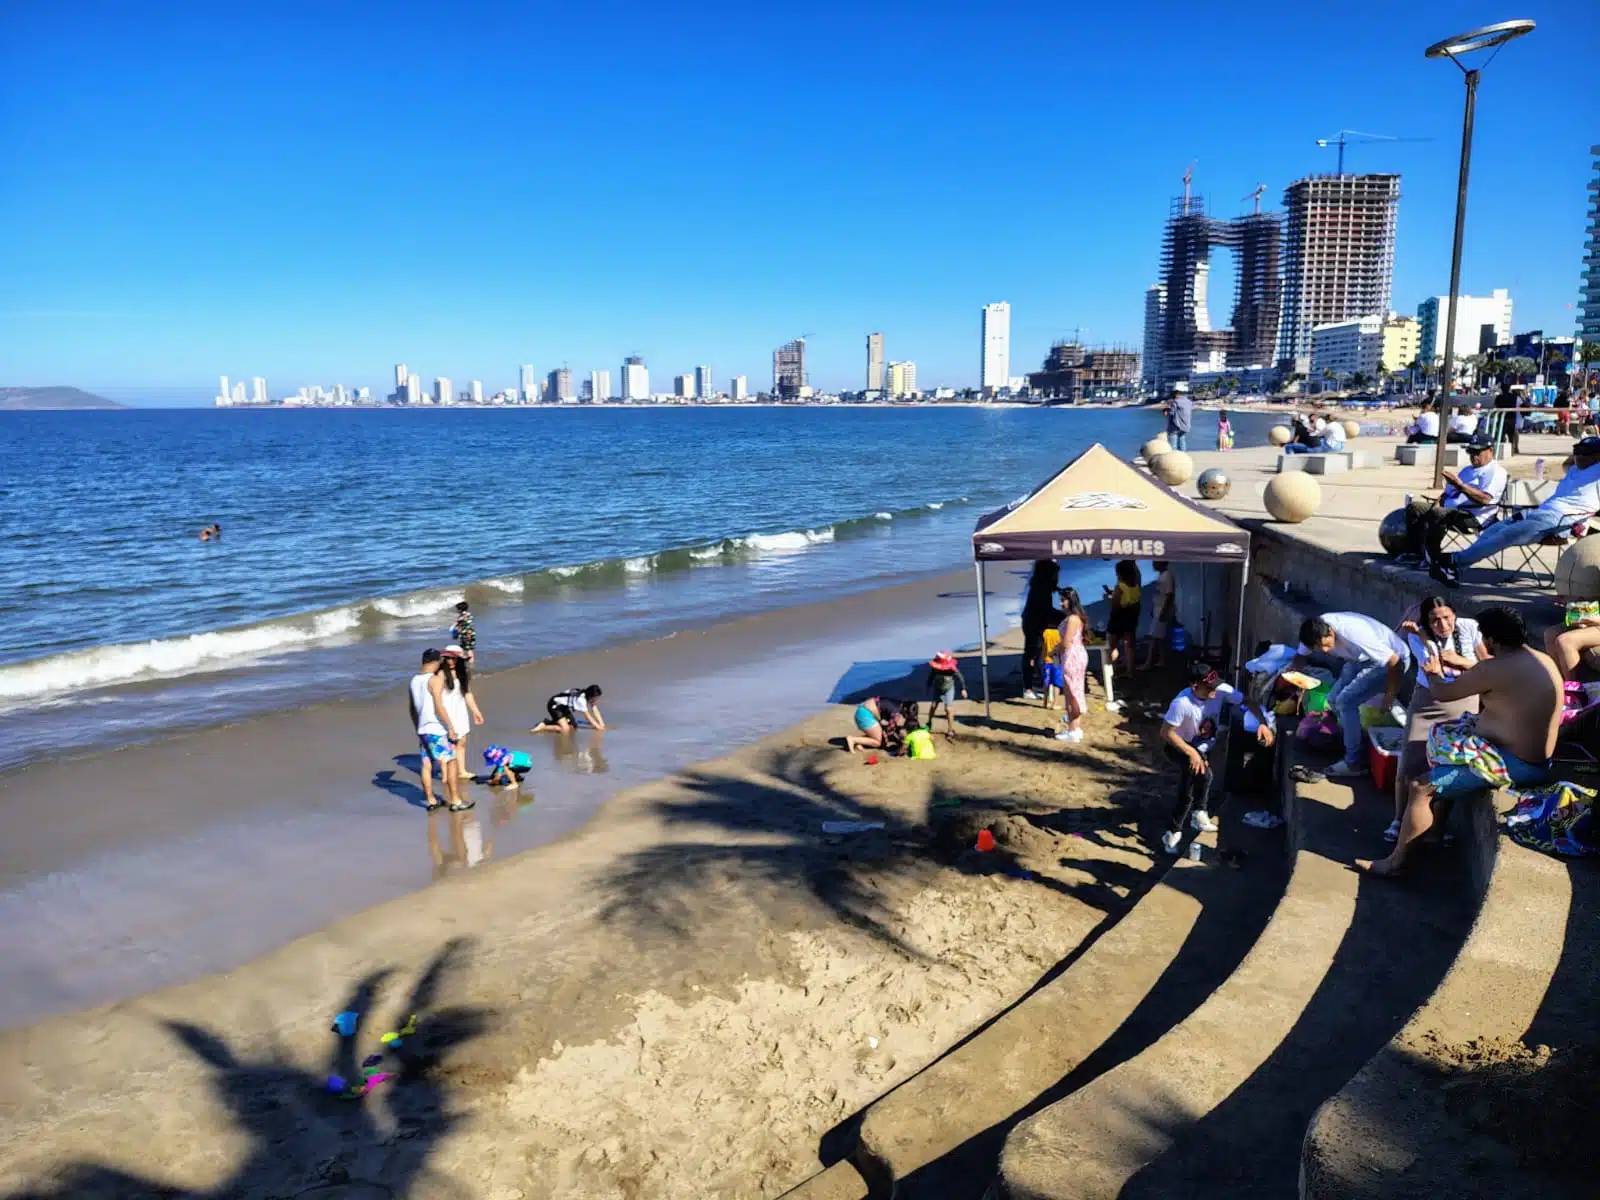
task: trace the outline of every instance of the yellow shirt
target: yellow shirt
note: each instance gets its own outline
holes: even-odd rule
[[[1136,607],[1141,603],[1142,591],[1140,586],[1118,582],[1115,587],[1113,597],[1113,604],[1120,608]]]
[[[1053,659],[1056,655],[1061,639],[1059,631],[1053,628],[1047,628],[1043,633],[1043,653],[1045,658]]]

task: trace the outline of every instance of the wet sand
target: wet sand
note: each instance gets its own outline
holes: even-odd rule
[[[159,1186],[190,1196],[281,1196],[344,1184],[348,1195],[402,1194],[498,1197],[774,1197],[814,1171],[826,1132],[1015,997],[1150,883],[1153,862],[1138,835],[1143,809],[1166,799],[1148,775],[1154,724],[1093,712],[1086,746],[1070,750],[1048,737],[1055,718],[1034,705],[1004,704],[931,763],[889,759],[871,767],[833,744],[849,727],[848,708],[833,707],[738,752],[623,791],[572,834],[516,857],[465,870],[475,843],[462,819],[410,814],[416,841],[431,824],[443,881],[307,935],[239,968],[106,1008],[0,1032],[0,1191],[57,1196],[123,1196]],[[388,1061],[397,1076],[359,1102],[320,1094],[331,1070],[349,1078],[410,1011],[420,1027]],[[282,765],[317,787],[342,761],[333,746]],[[329,713],[310,710],[279,719],[290,732],[343,727]],[[341,1042],[328,1025],[345,1006],[369,1013],[358,1037]],[[884,830],[836,838],[820,831],[829,819],[882,821]],[[262,906],[296,908],[316,886],[297,878]],[[234,753],[280,759],[277,739],[252,732]],[[981,855],[972,847],[979,827],[994,829],[1000,849]],[[174,779],[197,764],[166,744]],[[730,655],[751,649],[725,628],[716,635]],[[480,799],[478,837],[493,830],[488,803]],[[630,719],[619,704],[616,744]],[[169,797],[155,811],[182,814]],[[767,645],[769,625],[748,634]]]
[[[455,838],[424,819],[404,687],[412,666],[406,661],[392,693],[372,700],[314,705],[109,753],[39,765],[0,777],[0,804],[9,815],[8,835],[0,844],[0,953],[11,977],[0,995],[0,1028],[106,1002],[232,967],[366,907],[424,887],[455,868],[450,855],[478,862],[549,843],[582,826],[615,792],[755,740],[814,713],[830,700],[848,671],[901,673],[909,661],[976,639],[972,576],[962,573],[769,613],[635,645],[547,660],[479,677],[473,686],[488,722],[472,732],[470,756],[481,769],[482,748],[496,742],[532,753],[535,766],[516,797],[472,785],[478,808]],[[549,693],[594,681],[605,685],[608,734],[530,735]],[[1014,580],[990,577],[1001,610]]]

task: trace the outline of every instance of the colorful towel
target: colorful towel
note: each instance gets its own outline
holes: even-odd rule
[[[1545,853],[1565,857],[1600,857],[1600,831],[1594,819],[1595,790],[1563,781],[1524,791],[1516,791],[1517,805],[1505,818],[1506,832],[1520,844]]]
[[[1446,765],[1464,767],[1493,787],[1509,787],[1512,782],[1500,749],[1475,733],[1478,715],[1470,712],[1457,719],[1436,724],[1430,732],[1427,744],[1427,759],[1431,766]]]

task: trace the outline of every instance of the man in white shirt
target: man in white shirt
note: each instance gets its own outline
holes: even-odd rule
[[[1365,701],[1381,693],[1383,709],[1392,707],[1410,660],[1409,650],[1396,632],[1373,618],[1354,612],[1334,612],[1306,620],[1302,625],[1297,655],[1292,665],[1298,667],[1310,655],[1319,654],[1343,660],[1342,671],[1328,698],[1330,706],[1337,712],[1344,743],[1343,759],[1326,770],[1330,777],[1353,777],[1367,772],[1361,755],[1364,731],[1360,721],[1360,709]]]
[[[1453,412],[1450,419],[1448,443],[1462,443],[1470,441],[1475,435],[1480,414],[1475,406],[1468,406]]]
[[[462,802],[458,787],[458,764],[454,744],[458,735],[444,701],[444,678],[440,673],[441,651],[429,648],[422,653],[420,671],[409,681],[408,696],[410,717],[418,738],[420,753],[420,774],[426,809],[430,812],[442,806],[433,791],[433,773],[436,768],[447,792],[451,811],[463,811],[473,805]]]
[[[1407,440],[1409,444],[1432,444],[1437,443],[1440,425],[1438,413],[1433,409],[1431,401],[1424,403],[1422,410],[1412,428]]]
[[[1535,544],[1551,534],[1570,532],[1574,525],[1593,517],[1600,509],[1600,437],[1589,437],[1575,444],[1572,455],[1565,461],[1566,472],[1549,498],[1537,507],[1517,518],[1496,521],[1462,551],[1438,555],[1430,571],[1433,577],[1450,586],[1457,586],[1461,568],[1490,557],[1511,546]]]
[[[1163,850],[1176,855],[1186,820],[1196,832],[1214,832],[1218,826],[1208,810],[1213,773],[1210,763],[1224,706],[1243,703],[1243,697],[1207,665],[1196,663],[1191,668],[1192,684],[1173,699],[1163,719],[1161,737],[1167,757],[1181,767],[1177,797],[1167,832],[1162,835]],[[1256,706],[1248,706],[1255,719],[1251,730],[1263,746],[1271,746],[1274,736],[1270,719]]]
[[[1444,537],[1451,531],[1476,534],[1494,520],[1508,481],[1508,475],[1504,467],[1495,461],[1494,446],[1486,441],[1475,441],[1467,447],[1470,465],[1458,471],[1447,469],[1442,473],[1447,485],[1439,501],[1425,495],[1413,498],[1406,510],[1409,558],[1437,562]]]

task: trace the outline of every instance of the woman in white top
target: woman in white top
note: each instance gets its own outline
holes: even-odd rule
[[[1414,612],[1408,611],[1397,628],[1406,638],[1416,673],[1415,686],[1407,712],[1406,741],[1395,779],[1395,819],[1385,834],[1386,841],[1396,841],[1406,801],[1409,779],[1427,773],[1426,742],[1434,725],[1478,710],[1478,697],[1449,702],[1434,699],[1422,663],[1437,658],[1444,665],[1446,680],[1489,657],[1475,621],[1457,615],[1447,598],[1432,594],[1424,598]]]
[[[442,672],[445,676],[443,702],[457,736],[454,743],[458,773],[461,779],[470,780],[475,778],[476,772],[468,763],[468,742],[471,726],[484,724],[484,718],[470,689],[470,668],[464,650],[458,645],[451,644],[442,651]]]

